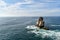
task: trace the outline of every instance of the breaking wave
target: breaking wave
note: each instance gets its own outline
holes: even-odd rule
[[[48,30],[40,29],[33,25],[29,26],[28,27],[27,25],[26,30],[27,28],[29,33],[33,33],[37,36],[39,37],[39,36],[43,38],[50,38],[54,40],[60,40],[60,31],[58,30]],[[31,31],[31,29],[32,29],[32,30]]]

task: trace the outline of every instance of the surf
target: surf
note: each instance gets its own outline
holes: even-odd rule
[[[30,31],[28,32],[33,33],[37,36],[39,36],[43,38],[50,38],[54,40],[60,40],[60,31],[58,30],[48,30],[40,29],[34,25],[29,25],[31,26],[27,26],[26,28],[28,31],[26,32]]]

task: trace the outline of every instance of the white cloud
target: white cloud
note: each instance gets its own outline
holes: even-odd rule
[[[4,5],[3,4],[4,8],[2,7],[0,7],[0,16],[5,16],[3,17],[8,16],[24,16],[29,15],[27,11],[28,10],[18,10],[19,6],[23,4],[27,4],[25,3],[17,3],[15,4],[10,5],[8,6]],[[5,2],[4,4],[6,4]],[[0,6],[1,6],[1,5],[0,4]],[[5,6],[6,6],[7,7],[5,7]]]
[[[5,6],[6,4],[4,1],[0,0],[0,6]]]
[[[21,2],[14,3],[16,4],[12,4],[8,6],[6,5],[9,5],[5,2],[1,0],[0,1],[0,18],[2,16],[6,17],[4,16],[52,16],[50,15],[56,12],[60,12],[59,9],[60,11],[60,9],[54,8],[56,9],[39,9],[37,8],[41,8],[45,7],[44,3],[35,3],[31,0],[24,0],[26,1],[21,3]],[[21,8],[21,4],[22,6],[24,4],[33,4],[31,5],[26,6],[30,8],[24,8],[26,9]],[[55,16],[54,14],[53,16]]]
[[[33,3],[33,0],[24,0],[25,2],[30,4]]]

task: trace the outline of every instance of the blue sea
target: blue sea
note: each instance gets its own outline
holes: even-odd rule
[[[60,17],[44,17],[45,25],[45,27],[49,28],[51,30],[43,30],[39,31],[39,34],[35,34],[38,32],[33,31],[35,32],[31,32],[31,31],[26,29],[27,26],[31,25],[35,25],[36,21],[39,17],[0,17],[0,40],[60,40]]]

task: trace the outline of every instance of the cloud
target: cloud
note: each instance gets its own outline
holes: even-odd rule
[[[13,4],[9,4],[5,2],[4,0],[0,0],[0,17],[3,16],[5,17],[5,16],[55,16],[55,14],[60,13],[59,9],[60,10],[59,8],[57,7],[59,4],[57,5],[57,3],[55,3],[57,6],[54,5],[55,7],[53,7],[53,5],[52,5],[53,3],[45,3],[45,2],[54,2],[54,0],[52,1],[52,0],[47,0],[45,2],[39,2],[37,3],[35,0],[24,0],[24,2],[17,2]],[[60,14],[57,15],[57,16],[60,15]],[[54,14],[54,13],[56,13]],[[43,0],[44,1],[44,0]]]
[[[5,6],[6,4],[4,1],[0,0],[0,6]]]
[[[0,5],[0,16],[4,16],[5,17],[5,16],[26,16],[26,15],[30,15],[28,13],[27,10],[24,10],[20,8],[20,7],[22,4],[29,4],[30,3],[24,2],[24,3],[21,3],[19,2],[8,6],[7,5],[4,1],[1,0],[1,5]],[[2,5],[3,7],[1,7]],[[6,5],[5,4],[6,4]],[[20,8],[20,9],[19,8]],[[18,9],[19,9],[19,10]]]

